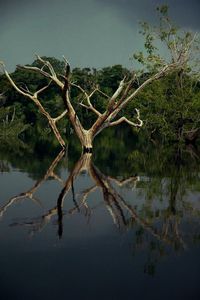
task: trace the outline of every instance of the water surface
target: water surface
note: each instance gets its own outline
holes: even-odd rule
[[[190,154],[196,149],[171,149],[143,146],[134,144],[126,148],[124,143],[113,150],[108,147],[97,148],[93,154],[79,155],[71,149],[68,154],[49,148],[49,153],[25,151],[19,155],[2,151],[0,169],[0,237],[1,241],[0,270],[0,283],[2,299],[167,299],[199,299],[200,295],[199,281],[200,275],[200,228],[199,224],[200,202],[200,167],[198,157]]]

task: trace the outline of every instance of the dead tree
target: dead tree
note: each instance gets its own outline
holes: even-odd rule
[[[168,62],[158,55],[154,55],[151,43],[149,32],[145,29],[146,42],[145,47],[148,54],[147,61],[153,63],[155,67],[153,71],[149,73],[151,76],[136,88],[134,83],[137,79],[135,73],[132,74],[132,78],[123,78],[113,95],[107,96],[97,87],[89,93],[79,85],[71,81],[70,74],[70,64],[64,57],[65,65],[65,69],[64,74],[57,74],[50,62],[37,55],[37,59],[42,67],[30,66],[18,66],[19,68],[30,71],[36,72],[49,80],[48,85],[33,93],[27,89],[25,90],[17,85],[5,68],[4,64],[1,61],[0,63],[7,78],[12,86],[17,92],[33,101],[40,111],[48,120],[49,124],[53,131],[58,141],[64,149],[65,143],[58,129],[56,123],[62,118],[67,116],[85,152],[92,152],[93,142],[94,138],[105,128],[115,126],[124,122],[132,126],[140,128],[144,124],[140,116],[140,112],[136,107],[136,121],[128,120],[125,116],[119,117],[119,113],[146,87],[153,82],[173,72],[182,70],[186,67],[191,56],[192,45],[195,41],[195,37],[187,33],[183,37],[179,38],[174,31],[164,10],[159,10],[163,15],[162,20],[164,25],[158,28],[159,32],[157,36],[165,45],[169,51],[169,57]],[[51,82],[59,87],[66,110],[56,118],[52,118],[42,105],[38,95],[48,88]],[[75,108],[73,99],[71,99],[71,89],[78,89],[83,95],[85,100],[79,104],[96,115],[96,119],[89,129],[85,129],[78,116]],[[100,112],[92,103],[92,98],[95,93],[100,93],[107,98],[107,106],[104,112]]]
[[[148,79],[136,89],[133,88],[133,84],[135,80],[135,75],[131,80],[127,82],[125,77],[120,83],[114,94],[109,98],[106,110],[102,113],[94,107],[91,101],[92,96],[96,93],[102,93],[98,88],[95,89],[89,94],[81,87],[70,81],[68,72],[62,77],[63,81],[59,79],[52,66],[48,61],[44,61],[41,57],[37,56],[38,60],[42,63],[42,68],[27,66],[20,66],[22,69],[36,71],[49,79],[49,84],[36,92],[32,93],[17,86],[4,67],[4,71],[6,76],[15,90],[35,103],[39,110],[47,119],[52,130],[61,146],[65,149],[65,143],[57,127],[56,123],[65,116],[68,117],[79,139],[84,150],[87,152],[92,150],[94,138],[105,128],[115,126],[123,122],[125,122],[134,127],[142,127],[143,123],[140,117],[140,113],[138,109],[136,109],[136,122],[131,121],[124,117],[117,118],[120,111],[128,105],[128,103],[136,97],[140,91],[144,89],[147,85],[177,69],[180,65],[180,61],[165,66],[157,73]],[[66,110],[56,118],[52,118],[48,112],[46,111],[38,97],[45,89],[49,87],[51,80],[58,85],[61,91],[63,100],[66,107]],[[70,94],[70,87],[79,89],[84,95],[87,103],[80,103],[80,105],[93,112],[97,117],[95,122],[90,128],[86,130],[81,123],[79,118],[73,106]],[[43,71],[44,66],[49,67],[49,72]],[[66,61],[66,70],[69,70],[69,63]]]

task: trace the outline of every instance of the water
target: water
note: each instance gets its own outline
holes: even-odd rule
[[[88,154],[78,157],[77,151],[70,150],[68,155],[54,149],[45,155],[41,150],[40,154],[25,150],[23,154],[1,151],[0,194],[0,238],[1,242],[0,259],[0,277],[1,299],[152,299],[199,299],[200,295],[199,279],[200,275],[200,225],[199,221],[200,209],[200,168],[199,161],[193,154],[195,149],[160,148],[156,147],[149,149],[145,143],[141,146],[132,145],[125,150],[126,143],[117,147],[97,148],[92,156]]]

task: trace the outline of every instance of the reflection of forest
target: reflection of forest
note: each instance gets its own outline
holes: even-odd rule
[[[50,209],[40,217],[23,221],[15,222],[12,226],[25,226],[29,228],[31,233],[42,230],[46,224],[50,222],[53,216],[57,216],[58,232],[60,239],[63,233],[63,217],[78,213],[83,213],[88,219],[97,207],[92,204],[91,195],[99,189],[101,191],[103,202],[114,223],[119,229],[128,228],[133,230],[134,234],[134,249],[149,249],[148,261],[145,267],[145,272],[154,273],[154,267],[159,257],[166,254],[169,248],[178,251],[183,250],[194,242],[198,241],[200,234],[198,229],[200,208],[199,202],[192,199],[192,192],[199,191],[200,187],[199,182],[199,165],[195,163],[196,169],[192,168],[192,163],[187,164],[181,149],[175,150],[170,161],[158,152],[154,154],[154,161],[149,154],[142,154],[137,151],[133,151],[129,156],[130,169],[132,169],[131,164],[143,162],[146,169],[145,173],[141,172],[125,178],[119,176],[115,177],[106,175],[99,170],[93,163],[91,153],[83,154],[71,170],[65,182],[58,174],[57,167],[65,156],[65,152],[61,151],[53,161],[43,177],[37,181],[33,187],[8,200],[0,209],[0,216],[2,217],[11,205],[16,202],[28,198],[40,205],[40,200],[35,197],[35,193],[46,180],[53,179],[59,182],[62,187],[55,206]],[[75,180],[83,173],[87,172],[93,183],[91,186],[77,193],[74,188]],[[139,197],[141,204],[133,198],[125,199],[122,195],[121,189],[134,190],[133,197]],[[72,194],[73,206],[69,210],[64,209],[64,202],[70,190]]]

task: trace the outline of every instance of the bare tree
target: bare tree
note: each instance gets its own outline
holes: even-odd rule
[[[137,77],[134,71],[131,78],[124,77],[120,82],[118,87],[112,96],[107,96],[97,87],[88,93],[85,89],[70,80],[70,64],[64,57],[65,65],[65,70],[64,74],[57,74],[55,70],[50,62],[37,55],[37,59],[41,66],[40,68],[35,66],[18,66],[19,68],[30,71],[37,72],[49,80],[48,85],[33,93],[31,93],[28,89],[24,90],[16,84],[1,61],[1,65],[7,78],[16,91],[25,96],[35,103],[39,110],[48,120],[49,124],[53,131],[58,141],[64,149],[65,143],[56,125],[59,120],[65,116],[68,118],[74,130],[80,141],[84,151],[91,152],[94,138],[105,128],[115,126],[123,122],[125,122],[132,126],[140,128],[144,124],[140,116],[140,112],[136,107],[136,121],[129,120],[124,116],[118,117],[119,113],[147,86],[153,82],[175,71],[184,69],[188,63],[191,56],[191,48],[195,40],[195,35],[186,33],[182,36],[178,36],[177,32],[171,25],[165,10],[160,10],[162,17],[162,23],[158,29],[157,36],[165,45],[169,51],[169,57],[167,61],[160,57],[160,55],[155,55],[155,48],[152,42],[154,37],[149,32],[149,26],[143,25],[145,37],[146,37],[145,46],[148,54],[146,58],[148,65],[153,62],[154,67],[153,72],[151,68],[150,77],[136,88],[133,82],[137,81]],[[51,81],[59,87],[66,110],[56,118],[52,118],[42,105],[38,95],[50,86]],[[80,105],[96,114],[96,120],[89,129],[85,129],[80,120],[73,104],[73,99],[71,99],[71,89],[78,89],[83,95],[85,99]],[[100,93],[107,98],[107,106],[104,112],[99,111],[92,102],[92,98],[95,93]],[[145,57],[140,54],[135,56],[138,60],[144,62]]]

